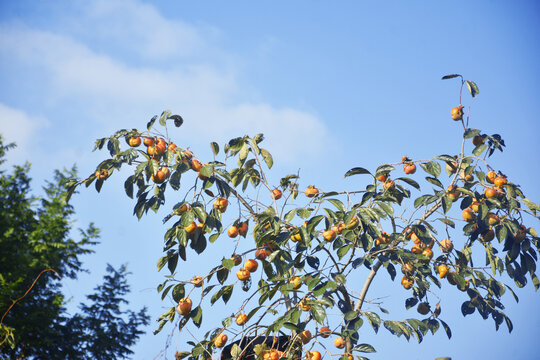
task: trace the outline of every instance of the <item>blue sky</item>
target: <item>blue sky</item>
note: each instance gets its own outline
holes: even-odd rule
[[[398,161],[405,153],[415,160],[457,151],[461,135],[457,124],[450,120],[449,112],[458,102],[458,81],[440,81],[441,75],[457,72],[478,83],[481,94],[474,100],[465,95],[463,104],[471,107],[472,126],[504,137],[508,149],[492,158],[493,165],[511,176],[532,200],[540,201],[537,136],[540,132],[537,105],[540,94],[538,57],[540,44],[540,6],[534,1],[384,2],[263,2],[145,2],[115,1],[0,2],[0,130],[4,137],[19,144],[12,154],[11,162],[31,161],[36,187],[56,169],[77,164],[83,176],[90,173],[105,154],[91,153],[94,140],[121,128],[143,128],[149,118],[167,108],[182,115],[187,121],[175,137],[177,143],[193,148],[201,157],[210,156],[209,141],[223,142],[238,135],[264,133],[276,163],[275,176],[301,170],[304,185],[315,183],[323,189],[355,188],[361,179],[343,179],[343,173],[355,165],[373,169],[381,163]],[[164,231],[160,214],[138,221],[130,215],[133,203],[122,194],[124,173],[109,180],[98,197],[93,190],[83,190],[73,199],[79,227],[93,220],[102,230],[102,242],[85,261],[90,273],[66,285],[66,293],[76,303],[95,286],[105,271],[105,264],[129,263],[132,306],[148,306],[155,317],[171,304],[162,302],[154,289],[162,279],[154,264],[161,255],[161,241]],[[444,316],[455,334],[450,342],[442,333],[426,337],[420,345],[387,335],[383,329],[377,337],[365,324],[362,335],[380,351],[370,358],[426,359],[449,354],[456,359],[479,357],[532,359],[537,352],[533,335],[540,326],[540,317],[535,310],[539,295],[530,287],[519,292],[521,300],[518,306],[506,295],[507,312],[514,321],[515,332],[495,331],[492,321],[483,321],[476,315],[464,319],[459,312],[460,294],[449,294]],[[164,345],[166,334],[154,337],[150,331],[137,345],[134,359],[153,359]],[[402,296],[383,275],[372,296]],[[180,348],[185,338],[173,338],[170,349]]]

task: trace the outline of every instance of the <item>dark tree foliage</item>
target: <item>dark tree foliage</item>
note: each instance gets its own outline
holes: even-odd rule
[[[130,292],[126,279],[127,272],[125,266],[121,266],[120,270],[116,270],[109,264],[107,270],[108,274],[104,278],[104,283],[96,288],[94,294],[86,296],[91,304],[80,304],[81,313],[74,316],[65,322],[66,336],[70,341],[62,345],[61,351],[71,358],[82,359],[110,359],[125,358],[133,352],[128,348],[135,344],[140,335],[145,332],[139,329],[150,322],[145,307],[137,313],[130,310],[122,310],[122,305],[129,303],[122,297]]]
[[[11,173],[0,169],[0,317],[4,316],[0,325],[0,358],[13,359],[24,357],[31,359],[109,359],[125,357],[141,333],[140,326],[149,323],[145,308],[138,313],[120,310],[120,304],[126,301],[121,297],[130,292],[125,279],[126,273],[124,266],[117,272],[110,266],[104,284],[96,289],[97,293],[88,297],[91,305],[81,304],[81,313],[71,317],[66,313],[64,297],[61,292],[61,280],[65,278],[75,279],[82,270],[80,256],[94,252],[89,247],[96,243],[100,231],[91,223],[86,230],[81,230],[77,240],[71,237],[73,209],[66,201],[65,175],[56,170],[53,181],[46,184],[43,197],[35,197],[31,193],[28,163],[23,166],[15,166]],[[4,145],[0,135],[0,165],[4,164],[6,153],[14,144]],[[74,168],[66,173],[69,178],[76,174]],[[55,270],[41,273],[48,269]]]

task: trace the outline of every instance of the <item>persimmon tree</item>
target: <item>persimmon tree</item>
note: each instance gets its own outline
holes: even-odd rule
[[[190,347],[178,352],[177,357],[208,358],[228,342],[246,337],[288,335],[293,339],[285,351],[274,351],[266,344],[255,347],[255,354],[263,359],[294,358],[300,352],[315,360],[322,356],[363,359],[362,354],[376,351],[371,345],[360,341],[358,329],[368,324],[377,332],[381,325],[395,336],[414,337],[420,342],[428,332],[434,333],[441,327],[451,337],[451,327],[440,317],[442,306],[436,294],[444,286],[463,292],[462,315],[477,313],[484,319],[492,318],[497,329],[504,323],[511,332],[513,324],[504,311],[503,296],[507,291],[517,297],[509,282],[523,288],[530,281],[537,290],[540,284],[535,271],[540,241],[530,222],[539,218],[540,207],[525,196],[522,188],[500,170],[490,167],[488,159],[506,146],[500,134],[488,135],[469,126],[469,116],[460,105],[451,110],[451,117],[464,132],[452,155],[444,154],[425,160],[414,160],[405,156],[399,161],[383,164],[372,170],[354,166],[344,177],[359,176],[366,184],[353,191],[320,190],[315,186],[301,186],[299,174],[284,175],[276,184],[268,179],[274,161],[270,153],[262,147],[263,135],[237,137],[226,143],[221,152],[218,143],[211,142],[214,159],[200,159],[190,150],[174,143],[171,126],[181,127],[183,118],[166,111],[150,120],[145,130],[121,130],[109,137],[96,140],[95,149],[107,149],[110,154],[87,179],[71,182],[71,191],[83,183],[87,187],[94,183],[98,193],[106,180],[125,165],[133,172],[125,181],[125,193],[136,200],[133,212],[139,219],[151,210],[155,212],[167,205],[162,257],[157,261],[158,271],[166,266],[170,273],[157,288],[163,299],[172,299],[172,307],[158,319],[157,334],[168,323],[176,323],[181,333],[193,326],[208,329],[204,335],[187,342]],[[394,318],[378,304],[365,310],[369,288],[377,275],[389,277],[403,289],[405,309],[417,308],[410,318]],[[229,312],[221,321],[203,320],[203,316],[217,301],[224,301]],[[211,247],[218,247],[222,258],[206,270],[196,256],[207,252]],[[465,87],[474,98],[479,92],[477,85],[454,73],[442,79],[460,79],[459,104]],[[178,261],[197,264],[198,276],[183,278]],[[245,350],[237,343],[229,349],[233,359],[244,355]],[[164,202],[170,191],[181,192],[174,204]],[[229,302],[233,292],[245,292],[240,302]],[[347,282],[353,276],[363,276],[364,283]],[[473,141],[472,152],[466,152],[467,143]],[[181,181],[194,182],[186,187]]]

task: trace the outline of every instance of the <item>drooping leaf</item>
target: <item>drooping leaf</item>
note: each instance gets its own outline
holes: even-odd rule
[[[272,156],[268,151],[264,149],[260,149],[261,153],[261,155],[263,158],[269,169],[271,169],[273,165],[273,160]]]
[[[479,93],[479,89],[475,82],[468,80],[465,81],[465,82],[470,93],[472,97],[476,97]]]
[[[351,169],[345,173],[344,177],[347,177],[360,174],[371,174],[367,169],[360,167],[356,167]]]
[[[451,75],[446,75],[441,78],[441,80],[451,79],[454,78],[462,76],[459,74],[449,74]]]

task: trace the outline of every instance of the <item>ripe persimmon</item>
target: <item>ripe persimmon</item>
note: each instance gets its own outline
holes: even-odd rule
[[[427,248],[422,251],[422,255],[426,256],[430,261],[432,259],[434,254],[432,250],[429,248]]]
[[[499,189],[492,187],[485,189],[484,194],[487,199],[497,197],[501,194],[500,193]]]
[[[232,255],[231,260],[233,260],[236,266],[240,265],[242,261],[242,257],[238,254],[233,254],[233,257]]]
[[[242,281],[246,281],[250,278],[251,274],[249,271],[243,268],[239,269],[236,274],[238,279]]]
[[[343,337],[336,337],[333,342],[335,347],[339,349],[343,349],[345,346],[345,341]]]
[[[477,135],[473,138],[472,142],[474,146],[478,146],[484,143],[484,139],[481,135]]]
[[[507,183],[507,178],[503,176],[497,176],[494,181],[494,185],[498,187],[501,187]]]
[[[228,205],[228,201],[227,198],[223,198],[219,197],[214,201],[213,208],[218,210],[223,213],[226,211]]]
[[[248,230],[248,226],[247,222],[241,222],[238,227],[239,236],[240,235],[245,237],[247,234]]]
[[[198,160],[197,159],[193,159],[192,161],[191,159],[191,169],[197,172],[199,172],[202,168],[203,164]]]
[[[95,175],[98,180],[103,180],[107,179],[108,175],[108,169],[104,168],[104,169],[97,170],[95,173]]]
[[[154,138],[150,137],[145,137],[143,140],[143,144],[148,147],[153,145],[155,141],[154,142]]]
[[[245,269],[251,273],[255,272],[258,268],[258,263],[256,260],[252,259],[249,259],[245,262],[244,267]]]
[[[320,336],[324,338],[328,338],[331,334],[331,331],[329,327],[325,326],[323,327],[321,327],[319,331],[320,332]]]
[[[264,248],[260,248],[262,249],[258,249],[255,254],[255,258],[259,260],[265,260],[268,255],[268,250]]]
[[[401,279],[401,282],[402,286],[406,289],[410,289],[414,283],[414,281],[411,277],[405,276]]]
[[[465,208],[462,212],[462,216],[465,221],[469,222],[473,222],[476,220],[476,216],[472,209],[470,208]]]
[[[442,252],[447,253],[448,253],[452,251],[454,246],[453,245],[452,241],[451,241],[448,239],[443,239],[440,243],[440,248]]]
[[[330,242],[334,241],[337,236],[337,234],[334,230],[330,229],[331,230],[324,231],[322,235],[324,239],[328,242]]]
[[[319,351],[313,350],[315,351],[308,351],[306,355],[306,359],[309,360],[321,360],[321,355]]]
[[[282,193],[281,190],[277,189],[275,189],[271,192],[271,196],[274,200],[278,200],[282,197]]]
[[[224,347],[228,339],[227,335],[222,333],[218,335],[217,335],[214,341],[214,345],[218,348],[220,348]]]
[[[229,227],[228,231],[227,232],[229,237],[234,238],[238,236],[239,232],[237,227],[233,225],[234,226]]]
[[[290,284],[292,284],[294,289],[296,290],[300,288],[302,284],[301,278],[297,276],[293,276],[289,281]]]
[[[452,185],[447,188],[446,195],[449,198],[454,202],[460,197],[461,193],[458,189],[457,191],[457,187],[456,185]]]
[[[385,190],[393,189],[395,186],[395,182],[392,180],[388,179],[382,183],[384,184],[382,185]]]
[[[311,340],[312,336],[311,332],[308,330],[304,330],[298,334],[298,336],[303,344],[307,344]]]
[[[170,143],[167,148],[170,151],[174,153],[176,153],[176,151],[177,145],[173,143]]]
[[[319,194],[319,190],[315,187],[311,185],[309,185],[305,190],[305,195],[310,198],[317,196]]]
[[[242,313],[238,315],[235,320],[236,324],[240,326],[244,325],[247,321],[248,319],[246,314]]]
[[[447,274],[449,270],[448,266],[444,264],[440,264],[437,269],[440,277],[441,279],[445,277],[446,277]]]
[[[141,139],[139,136],[131,136],[128,140],[128,145],[132,147],[139,147],[137,146],[141,145],[142,140]]]
[[[405,164],[403,168],[405,174],[414,174],[416,171],[416,165],[411,163],[412,164]]]
[[[487,217],[488,223],[489,225],[493,226],[499,224],[500,220],[500,219],[497,215],[492,213],[488,213]]]
[[[463,116],[463,106],[461,105],[458,106],[451,109],[451,116],[454,121],[457,121],[462,120]]]
[[[197,224],[193,221],[192,223],[185,227],[184,228],[185,231],[189,234],[193,234],[197,228]]]
[[[494,181],[497,177],[497,173],[495,171],[491,170],[486,175],[486,181],[489,183],[494,184]]]
[[[204,282],[203,278],[200,276],[196,276],[192,278],[191,283],[196,287],[202,287]]]
[[[177,312],[181,315],[186,316],[191,312],[192,304],[192,303],[191,299],[187,298],[181,298],[176,308]]]

